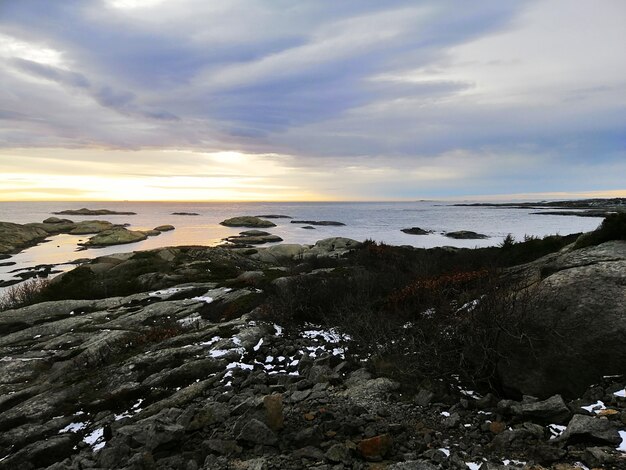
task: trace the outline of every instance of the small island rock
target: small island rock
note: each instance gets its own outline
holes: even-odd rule
[[[298,224],[316,225],[321,226],[345,226],[345,224],[341,222],[333,221],[321,221],[301,220],[292,220],[291,223]]]
[[[432,233],[432,231],[425,230],[418,227],[413,227],[409,228],[401,229],[401,231],[407,234],[414,235],[426,235]]]
[[[58,212],[54,212],[54,214],[59,215],[80,215],[89,216],[112,215],[136,215],[136,212],[122,211],[116,211],[105,209],[94,209],[82,208],[75,210],[65,210]]]
[[[134,231],[128,230],[122,227],[115,227],[115,228],[101,232],[91,238],[87,241],[81,244],[86,247],[101,247],[138,242],[146,239],[148,235],[144,232],[140,231]]]
[[[239,216],[223,220],[220,224],[225,226],[232,227],[239,227],[262,228],[273,227],[277,225],[272,222],[252,216]]]

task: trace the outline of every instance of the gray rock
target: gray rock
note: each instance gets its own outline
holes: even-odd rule
[[[411,460],[413,461],[408,461],[392,464],[386,467],[389,470],[438,470],[440,467],[433,464],[427,461],[421,460]]]
[[[422,388],[420,388],[420,389],[416,396],[415,397],[415,403],[420,406],[426,406],[431,403],[435,395],[432,391]]]
[[[338,443],[333,445],[328,449],[324,455],[327,460],[333,463],[343,463],[344,465],[348,465],[352,462],[352,458],[350,455],[350,450],[343,444]]]
[[[529,419],[533,421],[548,424],[552,423],[563,424],[567,422],[571,416],[571,412],[560,395],[555,395],[545,400],[527,403],[512,404],[511,411],[515,414],[525,419]]]
[[[576,414],[572,418],[563,434],[556,440],[561,441],[583,441],[594,442],[617,445],[621,442],[621,437],[616,427],[609,420],[594,416]]]
[[[214,439],[209,439],[203,442],[203,447],[207,449],[212,452],[222,455],[227,455],[238,454],[242,452],[242,448],[237,445],[236,441],[232,440]]]
[[[457,239],[485,239],[490,238],[486,235],[470,231],[461,230],[463,231],[459,231],[447,232],[443,234],[447,237]]]
[[[401,231],[407,234],[414,235],[427,235],[433,232],[431,231],[422,229],[418,227],[410,227],[412,228],[407,228],[401,229]]]
[[[154,228],[155,231],[162,232],[171,231],[175,229],[174,225],[166,224],[164,225],[160,225]]]
[[[623,309],[626,304],[626,241],[612,241],[597,246],[550,255],[528,264],[509,270],[510,277],[519,281],[524,286],[535,285],[522,294],[517,305],[526,305],[521,310],[512,311],[508,320],[509,327],[517,330],[516,337],[503,335],[498,345],[498,352],[503,358],[498,367],[499,376],[506,389],[540,397],[548,397],[558,393],[570,398],[581,396],[590,384],[598,383],[604,375],[623,374],[626,361],[626,316]]]
[[[88,247],[100,247],[123,244],[132,243],[145,240],[148,235],[146,232],[128,230],[122,227],[117,227],[112,229],[102,231],[85,242],[78,244]],[[156,234],[161,233],[157,231]]]
[[[603,468],[605,464],[610,463],[616,459],[608,452],[610,449],[599,447],[590,447],[585,450],[583,457],[583,461],[588,465],[593,468]]]
[[[275,445],[278,441],[277,437],[270,428],[260,421],[256,419],[250,419],[243,427],[237,437],[237,439],[255,444],[271,445]]]
[[[220,224],[225,226],[232,227],[239,227],[262,228],[274,227],[277,225],[272,222],[257,217],[251,216],[239,216],[223,220]]]

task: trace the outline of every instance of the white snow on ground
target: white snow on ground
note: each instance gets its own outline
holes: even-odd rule
[[[605,405],[602,401],[598,400],[595,404],[593,404],[586,406],[581,406],[582,409],[584,409],[589,412],[593,412],[597,414],[601,411],[606,409]]]
[[[199,296],[189,299],[193,301],[198,301],[208,303],[206,304],[212,303],[214,299],[212,297],[208,296]]]
[[[450,413],[446,411],[442,411],[441,414],[442,416],[446,417],[450,417],[451,415]]]
[[[338,343],[342,341],[347,341],[351,339],[349,335],[343,334],[332,328],[327,330],[322,329],[314,325],[308,324],[307,327],[310,328],[316,328],[314,329],[309,329],[302,332],[302,337],[310,339],[317,339],[321,338],[329,343]]]
[[[467,467],[471,470],[478,470],[481,468],[482,464],[483,463],[470,462],[466,462]]]
[[[575,462],[573,465],[574,468],[579,468],[583,470],[590,470],[589,467],[588,467],[581,462]]]
[[[450,449],[446,448],[439,448],[438,450],[445,454],[447,458],[448,457],[450,456]]]
[[[275,336],[279,337],[282,336],[283,332],[283,328],[279,325],[275,324],[272,326],[274,326],[275,332]]]
[[[565,430],[567,426],[555,424],[551,424],[547,426],[549,431],[551,434],[550,440],[555,439],[561,435]]]
[[[177,322],[182,326],[180,327],[186,328],[191,326],[197,323],[201,320],[201,316],[197,313],[195,313],[187,317],[177,320]]]
[[[621,452],[625,452],[626,454],[626,430],[620,430],[619,433],[622,440],[620,444],[616,449],[617,450]]]
[[[623,389],[618,391],[613,394],[614,396],[626,398],[626,389]]]
[[[103,437],[103,428],[98,428],[88,434],[83,438],[83,442],[91,446],[93,451],[95,452],[101,449],[105,444]]]
[[[200,346],[210,346],[212,345],[221,339],[223,339],[219,336],[215,336],[208,341],[199,343]]]
[[[502,461],[505,466],[513,465],[518,466],[522,466],[526,465],[527,462],[518,460],[510,459],[505,459]]]
[[[263,338],[260,338],[258,342],[253,348],[254,351],[258,351],[262,345],[263,343]]]
[[[254,369],[254,365],[250,364],[246,364],[241,362],[230,362],[226,367],[226,369],[231,370],[229,369],[239,368],[245,370],[252,370]]]
[[[152,292],[148,293],[149,296],[154,297],[168,296],[180,292],[184,290],[186,290],[182,288],[173,287],[171,288],[165,289]]]
[[[83,422],[77,422],[75,423],[71,423],[66,426],[57,432],[59,433],[59,434],[71,432],[72,433],[76,433],[86,428],[87,427],[87,423]]]
[[[213,358],[217,358],[222,357],[230,353],[234,352],[243,355],[245,352],[244,348],[235,348],[231,349],[215,349],[208,352],[209,356]]]

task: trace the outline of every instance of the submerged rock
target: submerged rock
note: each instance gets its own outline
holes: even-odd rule
[[[291,223],[298,224],[314,225],[323,226],[345,226],[345,224],[341,222],[333,221],[323,221],[303,220],[291,220]]]
[[[401,231],[407,234],[416,235],[427,235],[433,232],[431,231],[422,229],[418,227],[411,227],[413,228],[409,228],[401,229]]]
[[[172,225],[167,224],[165,225],[161,225],[154,228],[155,231],[162,232],[171,231],[175,229],[176,228]]]

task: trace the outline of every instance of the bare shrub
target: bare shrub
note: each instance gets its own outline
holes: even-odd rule
[[[43,278],[34,278],[24,282],[8,287],[0,299],[0,311],[18,308],[34,304],[46,300],[45,290],[49,287],[50,283],[49,279]]]

